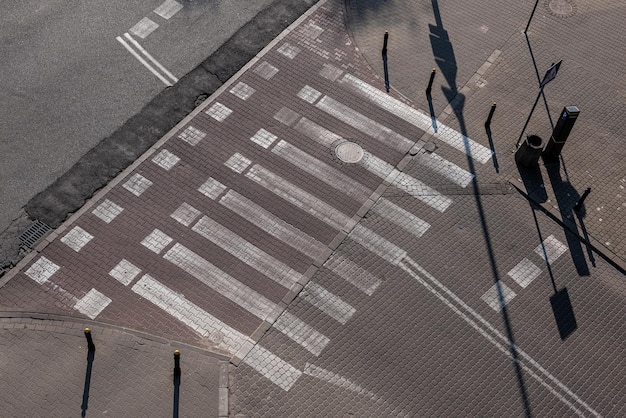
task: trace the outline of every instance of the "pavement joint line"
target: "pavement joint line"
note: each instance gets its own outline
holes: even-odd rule
[[[161,337],[151,334],[125,327],[93,320],[55,314],[35,312],[9,311],[0,311],[0,328],[5,328],[4,324],[21,324],[28,325],[28,329],[37,329],[36,325],[45,325],[41,322],[52,322],[58,333],[71,335],[75,335],[68,330],[83,330],[87,325],[93,332],[97,336],[101,331],[102,335],[112,332],[126,333],[133,337],[166,345],[179,349],[190,350],[200,353],[207,353],[223,361],[227,361],[228,357],[221,352],[217,352],[206,348],[202,346],[197,346]]]
[[[587,245],[598,255],[623,274],[626,274],[626,261],[623,260],[601,242],[589,234],[590,241],[588,241],[577,232],[568,227],[562,220],[560,212],[542,205],[527,194],[524,190],[524,186],[516,179],[509,179],[508,182],[529,202],[549,217],[576,237],[582,244]]]

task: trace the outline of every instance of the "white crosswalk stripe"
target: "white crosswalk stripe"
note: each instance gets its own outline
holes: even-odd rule
[[[342,324],[348,323],[347,322],[357,310],[337,296],[333,294],[319,284],[310,281],[303,289],[300,297],[319,309],[335,320]]]
[[[381,281],[374,276],[369,272],[351,260],[339,254],[335,253],[323,265],[370,297],[380,285]]]
[[[399,226],[408,232],[420,238],[430,227],[430,224],[402,208],[385,198],[380,198],[371,210],[391,222]]]

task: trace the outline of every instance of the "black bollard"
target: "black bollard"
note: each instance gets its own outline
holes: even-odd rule
[[[431,73],[427,89],[426,90],[426,94],[429,98],[431,95],[432,88],[433,82],[436,74],[436,70],[437,69],[433,68]]]
[[[584,192],[582,196],[580,197],[578,201],[575,205],[573,210],[577,213],[580,212],[581,209],[585,199],[590,194],[591,188],[587,188]]]
[[[84,331],[85,336],[87,340],[88,346],[88,351],[93,352],[95,351],[95,346],[92,339],[90,328],[85,328]]]
[[[488,127],[490,126],[492,118],[495,112],[496,108],[496,102],[493,102],[487,119],[485,123],[485,126]]]
[[[181,376],[180,359],[180,351],[175,349],[174,354],[175,365],[174,370],[174,375],[175,377],[179,377]]]

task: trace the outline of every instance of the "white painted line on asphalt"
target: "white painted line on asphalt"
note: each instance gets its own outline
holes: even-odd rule
[[[161,64],[150,54],[129,34],[125,33],[124,35],[137,49],[157,67],[161,72],[172,80],[174,84],[178,82],[178,78],[177,78]]]
[[[126,286],[128,286],[141,271],[142,270],[125,259],[122,259],[108,274]]]
[[[177,293],[146,274],[131,288],[136,293],[163,310],[192,329],[201,336],[206,337],[218,348],[228,351],[232,356],[246,343],[252,342],[249,338],[213,316],[185,298],[182,294]]]
[[[218,181],[211,177],[197,189],[199,192],[213,200],[215,200],[223,191],[227,189],[227,187]]]
[[[526,288],[531,282],[541,274],[542,270],[528,259],[524,258],[514,267],[507,274],[517,282],[522,288]]]
[[[245,101],[246,100],[255,92],[255,89],[245,83],[241,82],[238,82],[232,89],[231,87],[230,93],[241,99]]]
[[[179,157],[167,150],[163,148],[153,159],[152,157],[152,161],[156,164],[167,171],[171,170],[180,160],[180,157]]]
[[[332,116],[388,146],[402,153],[408,152],[414,144],[414,142],[360,113],[328,96],[324,96],[319,100],[315,106]]]
[[[76,310],[93,320],[111,303],[111,299],[94,288],[92,288],[85,296],[77,301],[73,307]]]
[[[492,154],[491,150],[465,136],[444,124],[438,123],[438,127],[437,132],[433,129],[431,117],[418,110],[411,107],[376,88],[347,73],[340,80],[341,84],[349,88],[354,92],[360,95],[376,105],[437,138],[458,150],[484,164],[491,158]]]
[[[141,244],[152,251],[158,254],[174,240],[159,229],[155,229],[141,241]]]
[[[499,280],[495,284],[486,291],[481,297],[482,300],[488,304],[491,308],[497,312],[500,312],[503,308],[509,302],[516,296],[515,292]]]
[[[190,125],[182,132],[178,135],[178,139],[179,138],[193,146],[197,145],[206,135],[206,133]]]
[[[45,257],[41,256],[37,261],[33,263],[30,267],[25,273],[26,275],[40,284],[47,282],[54,273],[59,270],[60,266],[54,263]]]
[[[361,291],[370,296],[372,295],[382,282],[368,271],[347,258],[335,253],[325,262],[324,266]]]
[[[421,154],[417,154],[414,159],[420,164],[448,179],[460,186],[464,188],[473,180],[474,175],[464,169],[434,153],[423,153]]]
[[[273,322],[278,313],[279,307],[274,303],[259,293],[234,278],[197,254],[182,245],[177,243],[163,255],[164,259],[169,261],[199,281],[213,290],[262,320],[266,320],[270,315],[275,316],[267,322]]]
[[[581,410],[579,409],[562,394],[557,391],[558,388],[593,415],[599,417],[599,414],[565,385],[537,362],[518,346],[514,347],[518,358],[513,358],[510,347],[511,341],[467,304],[411,258],[408,257],[396,264],[421,284],[454,312],[482,335],[503,353],[516,362],[527,372],[554,395],[579,415],[584,416]],[[441,290],[441,292],[436,289],[419,275],[418,272],[424,276],[435,286]],[[459,305],[463,310],[459,309],[452,301]],[[531,366],[535,368],[539,373],[534,372]],[[440,292],[447,294],[450,300]],[[528,365],[521,360],[527,361]],[[544,379],[550,380],[551,384]],[[476,321],[471,319],[471,315]]]
[[[419,238],[430,228],[430,224],[409,212],[385,198],[380,198],[371,209],[374,212],[407,231],[408,232]]]
[[[288,181],[257,164],[255,164],[246,174],[246,176],[288,202],[326,223],[333,228],[340,230],[345,229],[349,230],[357,223],[349,217],[328,204]]]
[[[359,224],[357,224],[348,236],[348,237],[361,245],[368,250],[393,264],[397,263],[407,256],[407,252],[369,229]]]
[[[145,38],[156,29],[160,26],[150,19],[145,17],[135,25],[128,31],[143,39]]]
[[[289,289],[297,282],[303,279],[302,275],[284,263],[271,256],[256,246],[221,225],[207,216],[203,216],[191,229],[232,255],[277,283]]]
[[[322,256],[327,248],[326,246],[312,237],[293,226],[235,191],[231,189],[220,199],[220,203],[243,218],[253,223],[264,231],[306,255],[314,260]]]
[[[90,241],[95,237],[90,234],[82,228],[76,226],[65,235],[59,240],[75,251],[78,252]]]
[[[201,213],[199,210],[193,207],[184,201],[170,216],[176,220],[184,226],[188,226],[195,221],[195,220]]]
[[[304,368],[303,373],[305,374],[327,382],[347,390],[366,396],[372,400],[376,400],[379,398],[372,392],[364,389],[355,383],[342,376],[319,367],[307,362]]]
[[[534,252],[537,254],[550,264],[557,260],[560,256],[568,250],[568,247],[557,239],[552,235],[549,235],[540,245],[535,248]]]
[[[302,291],[298,297],[306,301],[343,325],[346,324],[356,311],[356,309],[344,301],[338,296],[330,292],[326,289],[313,281],[309,281],[304,287]]]
[[[273,326],[275,328],[316,356],[319,356],[325,347],[330,341],[330,339],[317,331],[312,327],[301,320],[297,317],[286,311],[276,320]]]
[[[108,224],[120,214],[124,209],[120,206],[108,199],[106,199],[91,212],[96,216]]]
[[[149,180],[141,175],[136,173],[126,181],[123,185],[124,188],[129,191],[133,194],[138,197],[148,189],[153,183]]]
[[[242,361],[251,367],[285,391],[289,390],[302,374],[302,372],[266,349],[257,344],[249,352]]]
[[[119,42],[142,64],[151,72],[158,78],[167,86],[172,86],[173,84],[166,78],[160,73],[156,70],[133,49],[122,37],[119,36],[115,38]]]
[[[174,0],[165,0],[160,6],[154,9],[154,13],[158,15],[167,20],[174,16],[174,15],[184,7],[182,5]]]
[[[277,140],[277,136],[262,128],[261,128],[249,139],[258,145],[259,145],[265,149],[267,149]]]
[[[280,140],[272,150],[272,153],[278,155],[295,166],[320,180],[339,191],[361,203],[366,202],[371,194],[372,191],[333,167],[316,158],[285,141]]]
[[[239,174],[246,170],[247,167],[251,164],[251,160],[245,157],[239,153],[235,153],[223,164]]]

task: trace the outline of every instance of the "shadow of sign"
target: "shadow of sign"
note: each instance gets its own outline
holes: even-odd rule
[[[550,297],[550,301],[560,336],[563,341],[577,329],[577,324],[575,316],[568,293],[567,288],[563,288]]]

